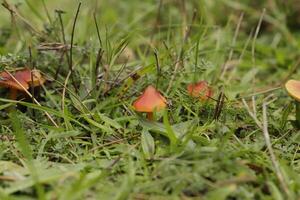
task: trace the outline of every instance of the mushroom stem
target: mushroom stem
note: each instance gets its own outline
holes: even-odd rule
[[[296,108],[296,125],[299,129],[300,127],[300,102],[296,101],[295,100]]]
[[[147,114],[147,118],[149,121],[153,121],[154,116],[153,118],[153,112],[148,112]]]
[[[10,88],[10,92],[9,96],[11,100],[16,100],[17,94],[17,90],[13,88]]]

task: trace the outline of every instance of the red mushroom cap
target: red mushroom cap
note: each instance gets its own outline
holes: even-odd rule
[[[42,76],[39,71],[35,70],[31,70],[26,68],[17,71],[13,74],[12,74],[14,77],[20,84],[19,84],[6,72],[4,72],[0,73],[0,86],[14,89],[19,90],[24,90],[24,88],[27,89],[31,86],[34,87],[42,84],[46,81],[45,80]],[[31,77],[32,74],[32,79]],[[23,87],[20,86],[22,85]]]
[[[166,106],[166,100],[156,89],[156,88],[150,85],[151,86],[148,86],[140,97],[135,101],[134,101],[133,106],[137,112],[149,112],[158,111],[164,109]]]
[[[189,95],[193,97],[201,97],[199,98],[205,100],[207,99],[213,95],[213,91],[211,87],[210,87],[206,81],[198,81],[200,82],[188,84],[187,89]]]
[[[294,80],[290,80],[286,82],[285,87],[290,96],[291,96],[295,99],[300,102],[300,81]]]
[[[29,86],[27,82],[19,77],[15,77],[17,81],[21,84],[19,84],[14,80],[12,78],[7,72],[4,72],[0,73],[0,86],[8,88],[10,88],[18,90],[24,90],[24,88],[27,89],[29,88]],[[20,86],[22,85],[23,87]]]

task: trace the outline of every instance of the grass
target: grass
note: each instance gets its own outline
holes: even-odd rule
[[[9,10],[1,6],[0,18],[0,69],[13,69],[26,66],[40,69],[48,80],[46,84],[33,93],[40,106],[25,95],[16,101],[7,99],[8,91],[1,88],[0,109],[0,199],[59,199],[64,200],[89,199],[298,199],[300,195],[299,131],[294,125],[295,116],[294,103],[281,86],[286,80],[299,77],[299,17],[295,1],[233,1],[229,0],[215,1],[140,1],[136,0],[124,1],[82,1],[77,20],[74,24],[78,1],[37,1],[33,0],[19,1],[13,0],[3,4],[14,11],[12,19]],[[132,103],[149,84],[156,86],[168,100],[168,109],[156,113],[156,121],[147,121],[145,115],[134,111]],[[214,88],[214,99],[202,101],[189,97],[186,90],[187,84],[204,79]],[[54,125],[44,113],[49,113]]]

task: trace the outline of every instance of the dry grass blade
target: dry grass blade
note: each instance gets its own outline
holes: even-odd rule
[[[271,144],[270,136],[268,130],[267,108],[267,105],[273,102],[275,99],[268,100],[273,96],[272,94],[267,97],[264,100],[262,107],[263,117],[262,122],[259,121],[256,114],[256,109],[254,108],[252,112],[250,108],[246,102],[245,99],[241,99],[246,109],[257,125],[262,131],[264,136],[265,143],[267,147],[267,149],[270,155],[270,159],[274,168],[274,170],[280,184],[281,190],[285,193],[287,197],[290,197],[290,192],[286,181],[281,170],[278,162],[272,147],[272,142]],[[252,97],[252,103],[254,107],[255,105],[255,99],[256,98]]]
[[[53,42],[55,43],[42,43],[40,44],[35,48],[39,51],[65,51],[69,49],[70,47],[70,46],[64,43],[59,43]]]
[[[268,130],[267,110],[267,108],[268,102],[263,102],[263,107],[262,105],[263,111],[263,132],[266,145],[269,152],[271,161],[273,165],[276,175],[280,183],[280,185],[285,194],[289,197],[290,197],[290,192],[286,181],[281,170],[278,162],[274,152],[272,146]]]
[[[258,119],[255,113],[251,111],[250,107],[249,107],[244,98],[243,97],[242,101],[245,107],[249,114],[255,122],[256,123],[258,127],[262,129],[263,127],[261,123]]]

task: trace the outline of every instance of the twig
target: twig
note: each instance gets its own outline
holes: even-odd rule
[[[287,197],[290,197],[290,194],[288,186],[286,181],[281,170],[278,162],[272,147],[272,142],[271,144],[270,136],[268,130],[267,110],[267,105],[273,102],[275,99],[268,100],[274,95],[271,94],[264,99],[262,107],[263,113],[263,118],[261,123],[256,116],[256,112],[252,112],[249,107],[245,100],[246,99],[242,99],[243,104],[244,104],[246,109],[259,128],[262,130],[264,137],[265,142],[270,155],[270,158],[275,171],[275,173],[279,181],[282,190],[283,190]]]
[[[20,86],[23,89],[27,95],[33,99],[34,103],[35,103],[40,106],[42,105],[31,95],[31,93],[15,78],[9,71],[5,70],[4,71]],[[44,111],[49,120],[53,123],[54,126],[58,128],[58,126],[51,116],[47,111]]]
[[[272,147],[270,138],[268,130],[267,111],[267,107],[268,103],[264,102],[262,107],[263,109],[263,132],[266,145],[269,152],[272,163],[275,170],[276,175],[280,183],[282,189],[288,197],[290,197],[290,193],[288,187],[288,186],[280,168],[279,164],[276,157]]]
[[[243,97],[242,101],[245,107],[249,114],[260,129],[264,128],[263,127],[261,123],[258,119],[256,115],[255,116],[254,112],[252,112],[245,100]]]
[[[260,91],[253,93],[237,98],[235,99],[237,100],[242,99],[246,99],[251,97],[252,99],[252,96],[255,96],[264,94],[275,91],[276,90],[283,88],[281,86],[277,86],[275,87],[274,87]]]
[[[53,43],[41,43],[35,48],[39,51],[57,51],[65,53],[63,52],[67,51],[70,47],[70,46],[63,43],[60,43],[57,42]]]
[[[20,180],[20,178],[15,176],[5,176],[1,175],[0,178],[1,181],[15,181]]]

